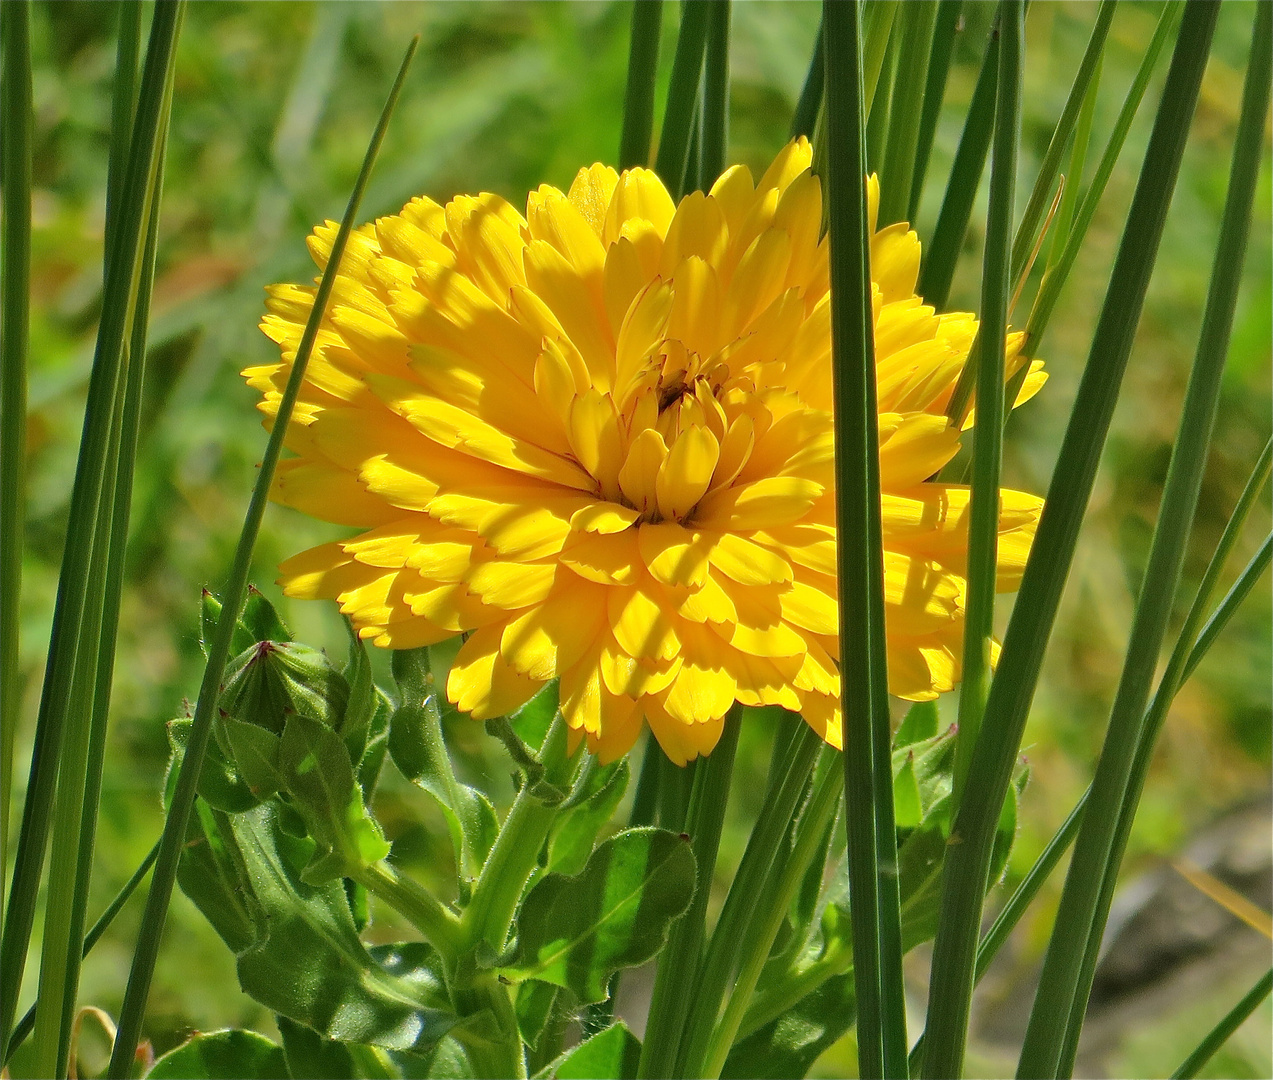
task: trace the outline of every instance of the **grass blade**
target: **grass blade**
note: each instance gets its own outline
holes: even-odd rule
[[[1026,325],[1027,355],[1037,355],[1039,344],[1060,294],[1081,248],[1087,231],[1124,144],[1161,52],[1177,28],[1184,9],[1183,0],[1173,0],[1164,7],[1155,32],[1127,95],[1093,179],[1082,201],[1072,226],[1068,227],[1062,252],[1050,265],[1040,284]],[[1078,177],[1072,179],[1076,192]]]
[[[820,21],[814,49],[798,101],[794,112],[789,134],[792,139],[802,135],[812,139],[817,118],[823,99],[824,77],[824,30]]]
[[[927,71],[910,194],[907,206],[906,219],[913,222],[918,212],[925,177],[943,101],[955,44],[959,31],[962,12],[962,0],[939,0],[938,9],[927,66]]]
[[[868,225],[865,191],[865,115],[862,79],[860,5],[828,1],[823,5],[826,34],[826,115],[828,174],[824,179],[829,216],[835,428],[837,554],[839,582],[840,661],[851,910],[859,1017],[859,1063],[862,1077],[906,1076],[906,1035],[890,753],[884,626],[878,437]]]
[[[1070,143],[1087,91],[1099,69],[1117,0],[1102,0],[1097,12],[1096,20],[1077,73],[1039,169],[1035,184],[1022,215],[1012,252],[1012,281],[1018,280],[1025,270],[1046,212],[1052,200],[1052,195],[1066,146]]]
[[[1216,637],[1251,590],[1258,579],[1268,567],[1273,553],[1273,533],[1264,541],[1201,631],[1196,644],[1186,660],[1182,672],[1182,679],[1187,678],[1197,666]]]
[[[937,0],[913,0],[902,7],[898,27],[897,66],[901,75],[894,80],[886,143],[880,169],[880,201],[877,228],[905,220],[909,208],[923,113],[926,81],[916,77],[929,61],[938,11]]]
[[[370,173],[418,43],[418,36],[409,46],[371,140],[334,243],[283,394],[257,477],[222,599],[223,605],[212,639],[186,749],[166,819],[154,873],[142,922],[142,933],[135,950],[108,1073],[114,1079],[129,1075],[139,1038],[147,997],[190,813],[237,617],[245,594],[250,561],[292,411],[303,381],[308,361]]]
[[[143,261],[144,225],[150,211],[147,201],[162,140],[163,87],[169,77],[180,19],[180,5],[160,4],[156,9],[120,205],[119,223],[108,259],[103,305],[75,480],[33,752],[31,772],[0,954],[0,1029],[6,1041],[12,1025],[33,924],[36,900],[51,820],[50,816],[71,704],[79,695],[74,692],[77,655],[87,616],[100,609],[102,577],[94,577],[91,559],[113,417],[119,393],[129,325]]]
[[[0,158],[0,187],[3,191],[3,218],[0,222],[0,906],[5,892],[13,769],[22,693],[19,641],[19,614],[25,510],[26,407],[29,336],[29,301],[33,111],[30,36],[30,3],[26,0],[0,6],[0,140],[5,148]]]
[[[932,237],[925,247],[916,292],[939,312],[944,310],[989,150],[993,128],[998,62],[998,21],[997,16],[968,109],[962,133],[951,168],[943,201]]]
[[[703,104],[701,128],[701,157],[699,175],[699,188],[706,191],[724,171],[727,163],[730,82],[729,51],[731,16],[731,0],[708,0],[711,7],[705,53]]]
[[[968,547],[968,581],[958,733],[956,740],[953,807],[958,807],[981,722],[990,680],[990,657],[996,590],[1004,402],[1005,355],[1011,284],[1010,263],[1015,193],[1015,174],[1020,139],[1024,14],[1022,3],[1006,0],[1000,7],[999,61],[993,155],[983,272],[980,326],[976,356],[978,421],[973,430],[973,456]]]
[[[84,938],[80,959],[86,958],[104,934],[153,865],[158,854],[159,846],[157,841],[142,862],[105,909]],[[28,1010],[15,1027],[4,1064],[33,1031],[38,1004],[38,999]]]
[[[708,944],[685,1026],[686,1040],[681,1057],[689,1070],[704,1059],[720,1008],[736,966],[741,939],[752,918],[764,884],[781,843],[800,804],[811,771],[823,743],[808,725],[799,722],[780,754],[775,754],[771,777],[758,817]]]
[[[1238,292],[1260,159],[1273,41],[1265,8],[1259,10],[1231,177],[1202,328],[1121,677],[1092,787],[1091,808],[1078,835],[1022,1054],[1021,1075],[1070,1075],[1108,909],[1101,895],[1112,896],[1122,853],[1141,790],[1132,778],[1138,753],[1149,754],[1153,744],[1142,742],[1143,717],[1177,586],[1213,426]],[[1068,1015],[1066,1029],[1055,1021]]]
[[[654,114],[654,101],[661,26],[662,0],[637,0],[633,4],[631,38],[618,167],[622,170],[649,164]]]
[[[1068,169],[1052,231],[1052,239],[1045,267],[1045,272],[1054,266],[1063,252],[1073,223],[1082,178],[1084,171],[1099,90],[1103,61],[1103,57],[1090,79],[1075,128]]]
[[[692,1075],[675,1070],[687,1031],[686,1021],[705,939],[707,905],[716,863],[743,711],[736,702],[727,716],[721,740],[706,760],[700,759],[695,774],[685,826],[691,840],[696,862],[696,886],[689,910],[673,925],[666,947],[660,953],[639,1070],[640,1076]]]
[[[1189,128],[1216,14],[1212,4],[1189,5],[1092,343],[1033,546],[1010,621],[965,788],[977,796],[964,799],[952,829],[961,841],[948,849],[943,871],[941,900],[930,987],[929,1035],[924,1074],[937,1077],[961,1074],[980,920],[995,830],[1057,610],[1137,326]]]
[[[682,4],[681,22],[669,85],[667,103],[656,158],[655,169],[676,201],[686,192],[689,173],[690,150],[697,106],[711,7],[707,2]]]
[[[1273,990],[1273,968],[1271,968],[1215,1027],[1172,1075],[1172,1080],[1192,1080],[1214,1055]]]

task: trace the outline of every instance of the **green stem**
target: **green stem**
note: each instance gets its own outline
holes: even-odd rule
[[[488,1010],[500,1037],[492,1038],[476,1035],[463,1040],[475,1076],[484,1080],[525,1080],[527,1073],[526,1055],[521,1041],[515,1012],[508,988],[486,973],[469,983],[461,993],[463,1014],[469,1015]]]
[[[838,751],[824,746],[812,797],[800,815],[793,851],[782,863],[773,866],[750,923],[742,938],[743,960],[723,1015],[712,1034],[705,1062],[689,1062],[683,1075],[717,1077],[721,1074],[776,938],[806,871],[820,846],[828,826],[835,815],[843,789],[843,770]]]
[[[943,101],[961,17],[962,0],[939,0],[939,8],[933,33],[931,51],[926,67],[927,71],[911,187],[906,216],[913,223],[918,213],[929,160]]]
[[[803,85],[795,108],[789,133],[792,139],[802,136],[812,139],[818,114],[822,103],[824,80],[824,32],[820,22],[813,52]]]
[[[0,139],[5,147],[0,159],[0,186],[4,212],[0,224],[0,911],[4,910],[13,768],[22,694],[19,615],[25,509],[27,374],[29,343],[29,302],[32,150],[32,96],[29,0],[15,0],[0,7]]]
[[[374,161],[419,38],[410,45],[374,134],[337,234],[297,351],[258,473],[226,586],[222,595],[223,607],[214,632],[184,756],[165,823],[160,849],[142,923],[142,935],[135,951],[108,1074],[118,1080],[130,1073],[138,1041],[160,941],[207,745],[236,621],[244,598],[251,559],[293,408],[299,394],[311,353]]]
[[[685,1026],[685,1039],[682,1060],[688,1062],[703,1060],[750,921],[769,871],[798,807],[822,742],[808,725],[800,722],[780,766],[775,762],[777,782],[770,784],[750,837],[710,939]]]
[[[726,167],[728,142],[730,78],[729,53],[731,18],[731,0],[706,0],[712,7],[705,48],[703,100],[702,108],[699,188],[708,191]]]
[[[721,739],[708,757],[697,764],[685,825],[696,861],[695,891],[689,909],[673,926],[666,947],[660,952],[638,1076],[672,1076],[678,1060],[687,1012],[703,948],[706,914],[716,863],[742,717],[742,706],[735,703],[728,713]]]
[[[473,890],[470,902],[462,915],[459,941],[461,951],[468,951],[484,941],[497,952],[502,950],[507,939],[524,887],[538,864],[540,853],[558,811],[557,803],[544,801],[536,791],[537,784],[524,782],[504,822]],[[544,779],[550,784],[563,788],[569,785],[561,782],[574,762],[566,756],[566,727],[559,713],[546,736],[541,756],[545,769]]]
[[[619,157],[620,170],[648,166],[653,128],[654,100],[661,24],[662,0],[636,0],[633,4],[630,50]]]
[[[453,968],[458,955],[461,925],[460,918],[416,881],[400,873],[387,861],[381,861],[350,870],[351,877],[409,921],[419,930],[442,957],[448,971]]]
[[[927,70],[938,11],[937,0],[910,0],[901,8],[897,54],[897,65],[902,75],[894,80],[887,135],[880,170],[880,196],[878,228],[904,220],[908,213],[919,142],[927,80],[918,77],[919,72]]]
[[[1207,1063],[1273,990],[1273,968],[1271,968],[1215,1027],[1172,1075],[1172,1080],[1191,1080]]]
[[[680,26],[669,86],[667,103],[657,152],[655,169],[676,201],[685,193],[696,107],[699,99],[700,82],[711,4],[700,1],[682,5]]]

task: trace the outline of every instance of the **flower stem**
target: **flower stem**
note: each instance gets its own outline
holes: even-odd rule
[[[442,957],[448,970],[454,966],[459,944],[460,920],[451,910],[413,879],[401,874],[388,861],[383,860],[350,871],[351,877],[409,921],[421,932]]]

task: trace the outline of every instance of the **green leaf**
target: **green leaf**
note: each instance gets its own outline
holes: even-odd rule
[[[290,1076],[307,1074],[290,1073],[281,1047],[264,1036],[250,1030],[231,1029],[198,1035],[157,1059],[147,1075],[148,1080],[289,1080]]]
[[[636,1077],[642,1045],[623,1022],[619,1021],[585,1040],[535,1074],[537,1080],[623,1080],[632,1080]]]
[[[406,778],[420,787],[436,801],[446,820],[456,858],[462,900],[466,898],[469,882],[478,876],[494,843],[499,827],[494,808],[483,793],[460,782],[455,777],[444,740],[436,685],[430,668],[427,649],[395,651],[392,659],[394,675],[403,701],[389,719],[388,750],[395,765]]]
[[[279,765],[295,807],[305,819],[311,835],[320,846],[315,859],[302,875],[306,881],[314,885],[344,875],[348,868],[368,866],[386,857],[391,849],[378,826],[368,813],[345,746],[340,736],[323,724],[300,714],[287,718],[279,749]]]
[[[590,757],[585,763],[579,784],[555,823],[549,839],[547,871],[570,875],[579,873],[585,865],[601,830],[610,820],[628,785],[631,772],[625,758],[604,767]]]
[[[201,770],[198,788],[199,794],[216,808],[231,813],[235,813],[250,809],[261,801],[250,785],[214,742],[205,756]],[[167,735],[173,754],[169,771],[171,776],[184,755],[192,723],[190,719],[180,718],[168,722]]]
[[[364,644],[346,620],[350,641],[348,658],[342,675],[348,688],[348,702],[340,722],[339,731],[347,746],[351,761],[361,762],[368,747],[372,726],[380,706],[380,696],[374,683],[370,661]]]
[[[919,786],[915,776],[913,751],[906,756],[900,769],[895,769],[893,782],[895,815],[895,826],[900,830],[916,828],[922,821],[922,811]]]
[[[856,1001],[853,973],[849,971],[826,980],[782,1015],[736,1043],[731,1050],[721,1074],[722,1078],[733,1078],[804,1077],[818,1057],[844,1034],[856,1021]]]
[[[562,988],[549,983],[531,980],[524,983],[517,988],[515,1004],[519,1032],[522,1040],[529,1049],[537,1047],[548,1023]]]
[[[548,731],[557,714],[559,704],[557,680],[552,680],[537,692],[532,698],[509,715],[509,722],[514,732],[529,749],[537,753],[541,750]]]
[[[393,1080],[401,1074],[387,1052],[383,1049],[361,1044],[348,1044],[326,1039],[314,1031],[283,1016],[278,1016],[277,1021],[283,1041],[283,1050],[290,1077],[312,1080],[345,1080],[350,1077],[365,1080]]]
[[[627,830],[600,844],[579,876],[547,875],[528,894],[517,919],[517,958],[506,974],[517,979],[536,978],[572,990],[583,1004],[606,999],[608,977],[620,968],[638,965],[653,957],[665,943],[670,924],[686,911],[694,892],[695,860],[688,841],[663,829],[643,828]]]
[[[199,801],[183,853],[179,876],[180,885],[235,953],[240,987],[261,1004],[335,1041],[365,1043],[391,1050],[429,1051],[457,1022],[447,1003],[436,952],[422,942],[368,950],[359,939],[342,883],[337,879],[315,887],[303,881],[302,870],[314,852],[315,843],[283,833],[273,804],[232,816],[214,810]]]
[[[281,789],[287,781],[279,766],[280,737],[264,728],[225,716],[219,721],[220,728],[229,747],[238,773],[258,802],[266,799]],[[210,752],[205,759],[205,772],[214,755]]]
[[[930,739],[938,734],[939,712],[936,701],[918,702],[911,706],[894,736],[893,743],[895,750],[909,746],[914,743]]]

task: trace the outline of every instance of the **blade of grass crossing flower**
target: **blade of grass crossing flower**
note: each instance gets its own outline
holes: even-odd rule
[[[897,59],[898,75],[893,82],[887,137],[880,169],[880,198],[878,228],[906,219],[908,211],[922,121],[926,81],[917,75],[925,70],[930,58],[938,12],[938,0],[913,0],[903,6],[898,24]]]
[[[727,990],[737,964],[742,937],[749,924],[777,851],[799,806],[822,742],[807,724],[798,724],[780,759],[775,758],[774,779],[768,786],[760,811],[709,942],[689,1010],[680,1060],[686,1063],[703,1060]]]
[[[703,103],[701,130],[701,154],[699,188],[707,191],[726,168],[729,122],[729,99],[730,85],[729,48],[731,17],[731,0],[707,0],[711,7],[705,52]]]
[[[802,136],[812,139],[818,114],[823,100],[824,42],[823,26],[820,22],[810,63],[794,113],[789,133],[792,139]]]
[[[1273,968],[1271,968],[1215,1027],[1172,1075],[1172,1080],[1190,1080],[1197,1075],[1223,1045],[1238,1029],[1273,990]]]
[[[901,5],[899,0],[871,0],[864,5],[861,18],[863,47],[862,70],[864,114],[869,116],[873,107],[892,33],[892,28]],[[825,31],[825,13],[822,22]],[[886,81],[886,94],[889,85]]]
[[[1095,22],[1076,75],[1040,166],[1036,181],[1022,215],[1013,247],[1011,277],[1014,282],[1022,276],[1039,234],[1039,227],[1052,200],[1054,188],[1066,148],[1070,143],[1089,87],[1098,72],[1116,5],[1116,0],[1102,0],[1097,12]]]
[[[1078,835],[1022,1053],[1020,1072],[1024,1076],[1070,1075],[1099,945],[1109,909],[1100,898],[1112,895],[1123,845],[1140,793],[1131,776],[1141,740],[1146,705],[1177,587],[1213,425],[1240,281],[1268,101],[1268,52],[1273,46],[1263,9],[1259,10],[1227,200],[1200,337],[1121,676],[1092,786],[1090,808]],[[1062,1028],[1055,1020],[1068,1015],[1069,1025]]]
[[[945,307],[989,150],[993,127],[998,61],[998,23],[996,19],[969,106],[932,237],[925,246],[916,293],[940,313]]]
[[[655,169],[676,200],[686,192],[690,149],[711,9],[711,4],[704,2],[682,4],[681,21],[668,91],[667,103],[656,158]]]
[[[675,1072],[706,933],[706,910],[717,857],[743,710],[736,702],[727,716],[721,740],[709,756],[698,764],[685,823],[696,861],[696,887],[688,911],[674,923],[666,946],[660,953],[642,1050],[641,1075],[655,1076],[690,1075]]]
[[[1135,776],[1147,774],[1155,736],[1155,723],[1161,723],[1176,695],[1267,565],[1273,552],[1273,536],[1267,539],[1202,628],[1203,615],[1228,558],[1273,464],[1273,440],[1269,440],[1261,454],[1213,552],[1181,630],[1161,682],[1150,705],[1138,749]],[[978,984],[993,959],[1077,835],[1081,815],[1091,792],[1088,788],[1018,886],[978,945],[974,982]],[[924,1039],[923,1035],[911,1052],[912,1071],[922,1062]]]
[[[159,846],[157,841],[142,862],[99,917],[84,938],[81,956],[85,959],[104,934],[153,865],[158,853]],[[33,1031],[38,1002],[29,1009],[15,1027],[4,1064]]]
[[[1061,199],[1053,225],[1051,242],[1045,266],[1045,272],[1054,266],[1063,252],[1071,229],[1076,209],[1089,146],[1096,104],[1098,99],[1103,63],[1103,53],[1088,84],[1076,126]]]
[[[655,86],[657,72],[663,0],[633,0],[630,48],[618,165],[621,170],[648,166],[653,130]]]
[[[713,1032],[705,1063],[687,1062],[683,1075],[716,1077],[721,1074],[771,950],[806,871],[820,850],[829,825],[835,816],[843,789],[843,767],[837,751],[825,746],[821,752],[813,790],[798,823],[792,850],[782,863],[773,866],[750,924],[741,939],[745,952],[737,979],[729,995],[723,1015]]]
[[[120,18],[117,47],[117,57],[112,89],[111,135],[108,155],[104,252],[110,251],[119,216],[117,210],[126,174],[136,96],[144,5],[122,3],[118,5]]]
[[[949,846],[943,869],[938,927],[933,956],[925,1076],[959,1076],[962,1068],[977,939],[996,825],[1011,776],[1028,712],[1134,336],[1183,151],[1215,21],[1214,6],[1200,2],[1187,9],[1124,232],[1036,536],[1014,607],[968,774],[966,791],[977,793],[962,802],[951,833],[960,841]]]
[[[890,119],[893,102],[893,87],[897,81],[900,27],[903,18],[894,20],[894,28],[899,30],[897,34],[890,34],[878,79],[877,92],[866,114],[865,142],[865,162],[868,171],[878,173],[881,169],[890,127]]]
[[[1072,225],[1068,227],[1062,252],[1050,265],[1041,282],[1026,324],[1027,355],[1035,355],[1056,303],[1082,246],[1086,233],[1118,159],[1161,52],[1178,28],[1184,9],[1184,0],[1172,0],[1164,8],[1153,36],[1137,71],[1091,182],[1080,204]]]
[[[885,652],[877,415],[874,362],[873,324],[866,197],[860,6],[828,1],[823,5],[827,40],[826,100],[828,172],[825,181],[829,208],[833,375],[836,419],[835,434],[837,555],[840,590],[840,654],[850,892],[858,1006],[859,1063],[862,1077],[905,1076],[907,1047],[892,788]]]
[[[74,485],[34,745],[31,768],[0,955],[0,1031],[6,1039],[11,1028],[32,929],[37,892],[42,871],[58,772],[74,690],[78,649],[86,616],[94,611],[92,598],[100,596],[101,577],[94,579],[90,556],[95,542],[95,527],[106,474],[106,460],[113,416],[122,387],[121,371],[126,353],[126,338],[139,283],[155,161],[162,145],[163,89],[170,76],[182,6],[164,3],[156,6],[120,207],[119,223],[109,255],[100,323]]]
[[[418,36],[409,46],[374,133],[335,240],[279,406],[277,415],[256,479],[231,569],[222,596],[223,608],[214,631],[186,749],[165,822],[160,848],[142,922],[142,933],[135,950],[108,1073],[113,1078],[128,1076],[139,1038],[144,1011],[186,829],[238,613],[244,597],[252,550],[261,524],[288,423],[303,380],[310,355],[374,161],[418,43]]]
[[[24,0],[0,6],[0,140],[5,148],[0,160],[3,218],[0,222],[0,912],[4,908],[13,770],[22,693],[19,641],[19,612],[25,508],[25,462],[29,303],[33,107],[30,44],[30,3]]]
[[[929,160],[947,84],[951,61],[961,22],[963,0],[939,0],[927,70],[910,193],[907,205],[906,219],[913,222],[918,211]]]
[[[977,384],[978,422],[973,430],[973,455],[968,553],[968,581],[962,676],[960,691],[952,808],[957,810],[980,726],[990,679],[990,657],[996,588],[1004,402],[1003,389],[1010,285],[1010,262],[1016,167],[1020,137],[1024,10],[1019,0],[1004,0],[1000,7],[999,62],[994,143],[982,282],[982,317],[978,335]]]

